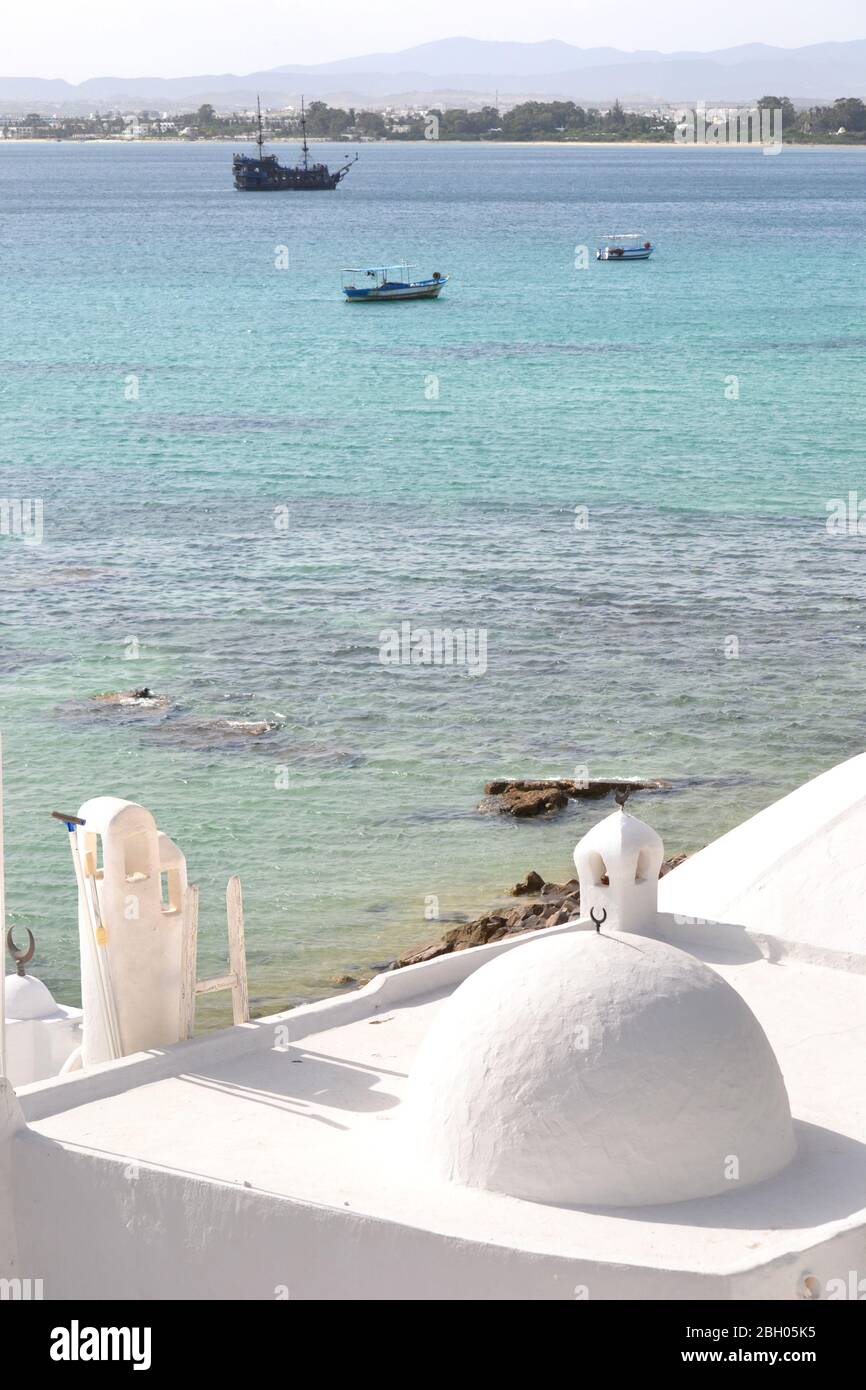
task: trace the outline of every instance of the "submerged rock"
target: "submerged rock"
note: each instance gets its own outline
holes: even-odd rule
[[[59,579],[66,581],[73,580],[88,580],[107,576],[112,577],[118,577],[126,575],[128,571],[112,567],[103,566],[97,567],[85,567],[65,567],[53,572],[53,581]]]
[[[202,752],[239,750],[251,745],[256,746],[267,742],[270,748],[269,737],[282,727],[281,721],[265,719],[233,719],[225,717],[204,718],[182,715],[168,718],[150,732],[150,736],[170,744]]]
[[[93,718],[97,711],[120,722],[135,722],[141,716],[152,712],[160,717],[143,722],[147,737],[169,745],[203,752],[234,751],[252,747],[274,750],[272,736],[282,729],[285,721],[283,715],[272,718],[235,718],[223,716],[199,716],[177,706],[169,696],[157,692],[147,685],[128,690],[100,692],[83,700],[72,701],[59,710],[68,717],[79,719]]]
[[[237,733],[255,737],[259,737],[270,732],[277,726],[265,720],[253,721],[233,720],[227,719],[215,721],[212,727],[217,729],[224,727],[232,733]]]
[[[151,709],[159,709],[166,708],[169,704],[169,699],[166,695],[158,694],[146,685],[126,691],[104,692],[98,693],[92,698],[104,705]]]
[[[355,748],[329,743],[304,743],[295,741],[282,745],[278,751],[288,763],[304,768],[321,769],[325,770],[351,768],[364,765],[367,760],[365,755]]]

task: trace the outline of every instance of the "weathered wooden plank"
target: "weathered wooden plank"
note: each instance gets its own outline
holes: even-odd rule
[[[194,1032],[196,984],[198,915],[199,890],[197,885],[188,885],[183,905],[181,982],[180,1019],[180,1035],[182,1039],[192,1037]]]
[[[239,875],[233,875],[229,880],[226,893],[229,946],[229,963],[231,972],[236,978],[236,983],[232,990],[233,1014],[233,1021],[235,1025],[249,1022],[249,1004],[246,963],[242,891]]]
[[[198,982],[195,988],[197,994],[211,993],[229,989],[235,990],[237,983],[236,975],[232,973],[221,977],[215,977],[211,979]]]

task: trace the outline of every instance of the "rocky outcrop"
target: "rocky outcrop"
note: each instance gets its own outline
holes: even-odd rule
[[[562,809],[568,802],[569,798],[565,790],[554,785],[539,785],[535,787],[525,784],[513,784],[502,791],[493,793],[488,792],[485,800],[478,808],[482,810],[491,810],[521,818],[529,817],[552,813]],[[492,783],[488,786],[498,786],[502,784]]]
[[[670,788],[670,783],[659,779],[624,778],[620,779],[589,779],[585,782],[568,779],[502,779],[489,782],[485,787],[485,796],[478,808],[480,811],[507,814],[520,818],[551,814],[563,809],[571,799],[598,799],[618,790],[662,790]]]
[[[533,901],[512,908],[496,910],[450,929],[437,941],[409,951],[395,961],[391,969],[418,963],[442,955],[495,941],[509,935],[560,925],[579,915],[580,901],[579,882],[574,878],[563,884],[547,882],[534,870],[510,890],[510,896],[532,896]],[[682,852],[665,860],[660,871],[661,877],[688,857]]]

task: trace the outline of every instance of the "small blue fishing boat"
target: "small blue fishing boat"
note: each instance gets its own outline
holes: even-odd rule
[[[602,261],[647,260],[655,249],[654,245],[641,234],[616,234],[603,238],[596,249],[596,259]]]
[[[437,271],[428,279],[412,281],[410,274],[411,268],[404,261],[396,265],[382,267],[347,269],[342,272],[342,290],[348,301],[363,302],[437,298],[450,277]]]

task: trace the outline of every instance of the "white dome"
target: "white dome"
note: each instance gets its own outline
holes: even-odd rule
[[[24,1021],[55,1016],[59,1013],[58,1006],[45,984],[34,976],[13,974],[6,977],[5,984],[5,1001],[6,1017],[10,1020]]]
[[[449,1180],[545,1203],[617,1206],[672,1202],[743,1188],[778,1172],[795,1150],[788,1098],[779,1066],[761,1026],[738,993],[710,968],[678,948],[647,936],[581,931],[527,943],[500,955],[470,976],[442,1007],[422,1045],[411,1073],[406,1115],[416,1154]]]

